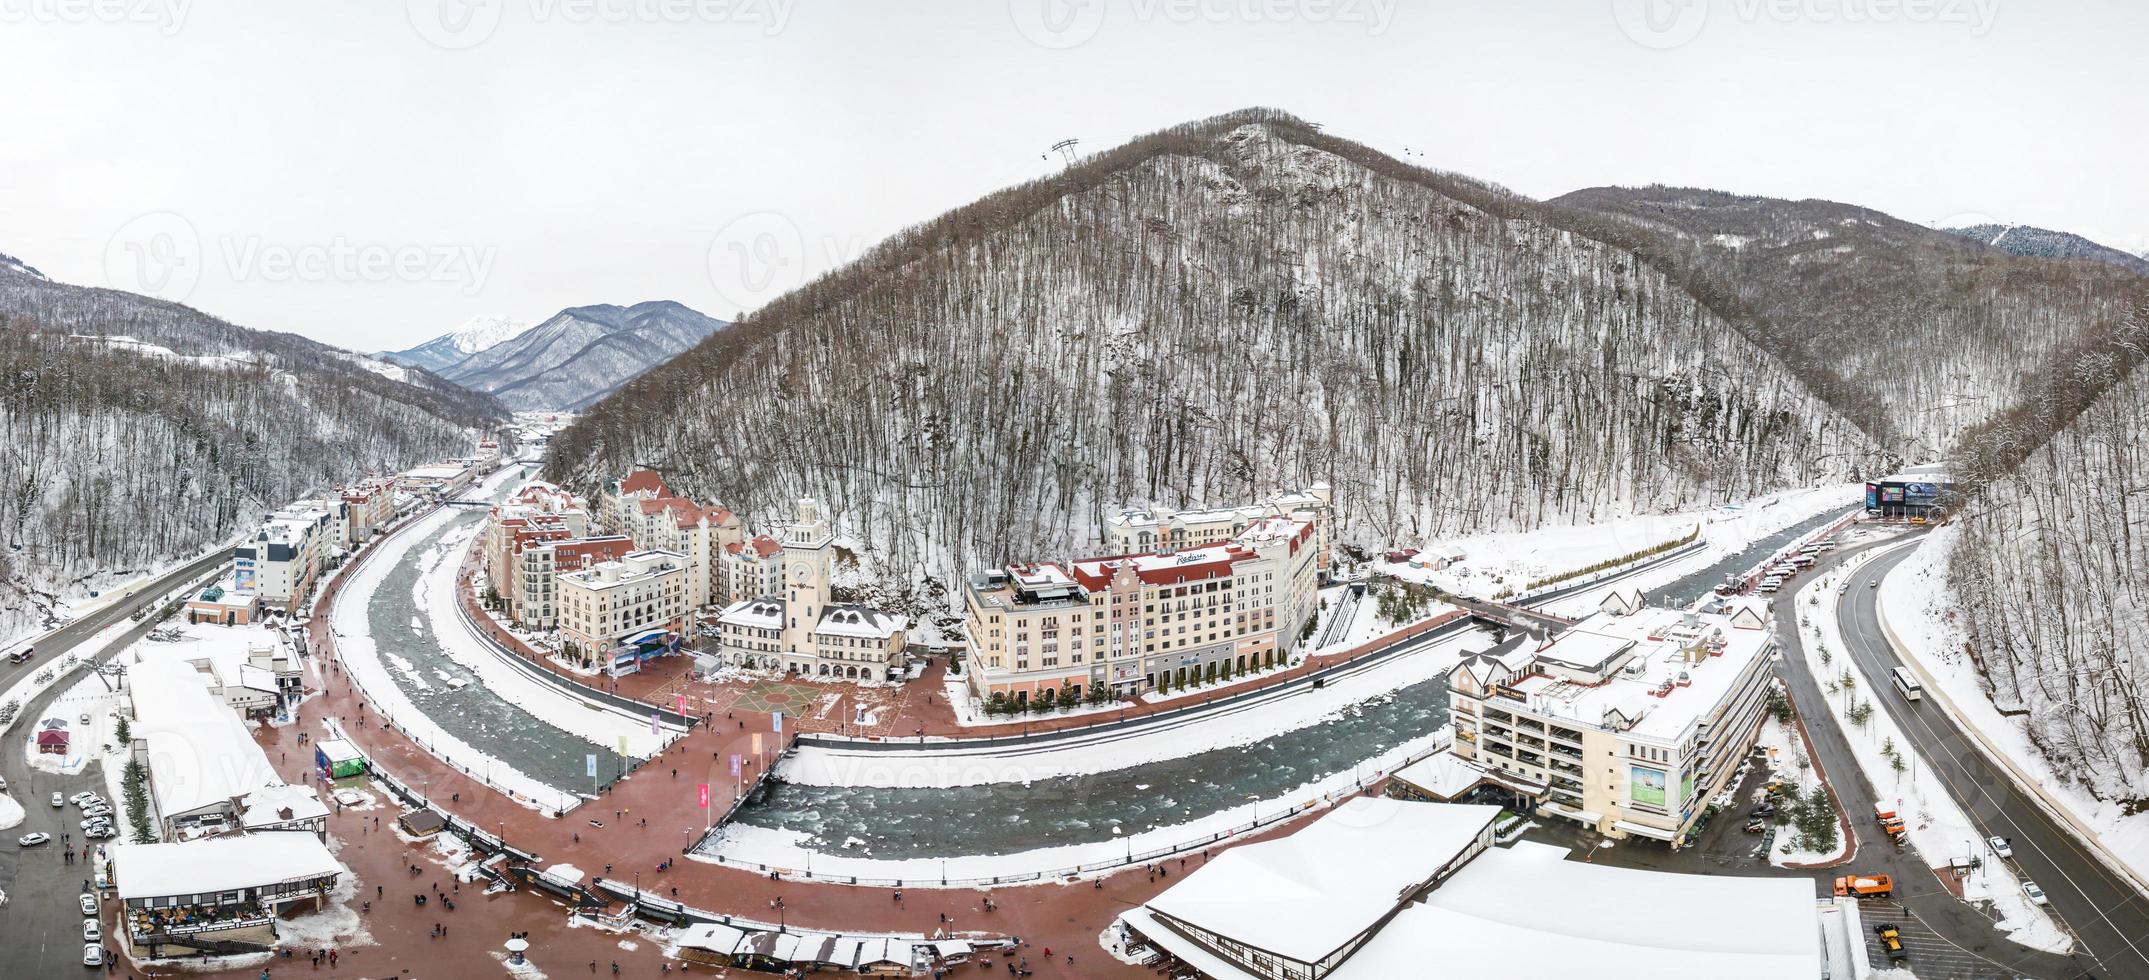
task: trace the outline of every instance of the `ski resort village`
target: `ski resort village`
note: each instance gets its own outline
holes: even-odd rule
[[[17,92],[0,177],[0,585],[0,979],[345,980],[890,977],[1067,980],[2149,980],[2149,368],[2149,183],[2139,179],[2143,8],[2065,0],[1962,23],[1916,5],[1372,3],[412,3],[177,6],[162,31],[96,4],[27,3],[0,15],[0,74]]]

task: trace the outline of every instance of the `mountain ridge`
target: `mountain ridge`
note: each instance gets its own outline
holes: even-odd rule
[[[606,395],[634,377],[729,326],[673,300],[649,300],[629,306],[598,304],[567,308],[501,342],[475,352],[441,370],[446,379],[499,398],[519,410],[576,410]]]

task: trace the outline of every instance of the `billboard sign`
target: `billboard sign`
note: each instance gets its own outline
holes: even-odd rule
[[[1915,504],[1929,504],[1938,499],[1939,491],[1937,484],[1921,482],[1905,483],[1904,491],[1907,502]]]
[[[1865,492],[1865,508],[1869,510],[1879,509],[1879,487],[1872,483],[1867,483],[1864,488]]]
[[[1881,489],[1881,498],[1883,503],[1902,503],[1904,499],[1904,487],[1897,485],[1883,485]]]
[[[1635,803],[1665,809],[1667,801],[1667,787],[1665,771],[1638,766],[1630,766],[1630,798]]]

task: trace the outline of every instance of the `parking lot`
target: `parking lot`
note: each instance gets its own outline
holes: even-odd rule
[[[1913,912],[1891,899],[1865,899],[1860,904],[1870,959],[1876,969],[1891,965],[1874,926],[1885,923],[1896,925],[1907,958],[1894,964],[1909,969],[1921,980],[1987,980],[1991,978],[2015,976],[2013,972],[1943,938]]]

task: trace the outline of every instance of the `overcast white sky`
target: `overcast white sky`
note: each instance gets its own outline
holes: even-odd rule
[[[1544,197],[1599,184],[1669,183],[1865,204],[1913,221],[2002,220],[2066,229],[2133,251],[2149,249],[2149,107],[2141,58],[2149,4],[2124,0],[1136,0],[340,0],[0,0],[0,248],[60,280],[160,292],[250,327],[291,330],[359,350],[404,347],[484,313],[539,319],[567,305],[674,298],[726,319],[906,225],[1051,168],[1047,148],[1071,136],[1093,151],[1156,128],[1248,105],[1276,105],[1391,153]]]

